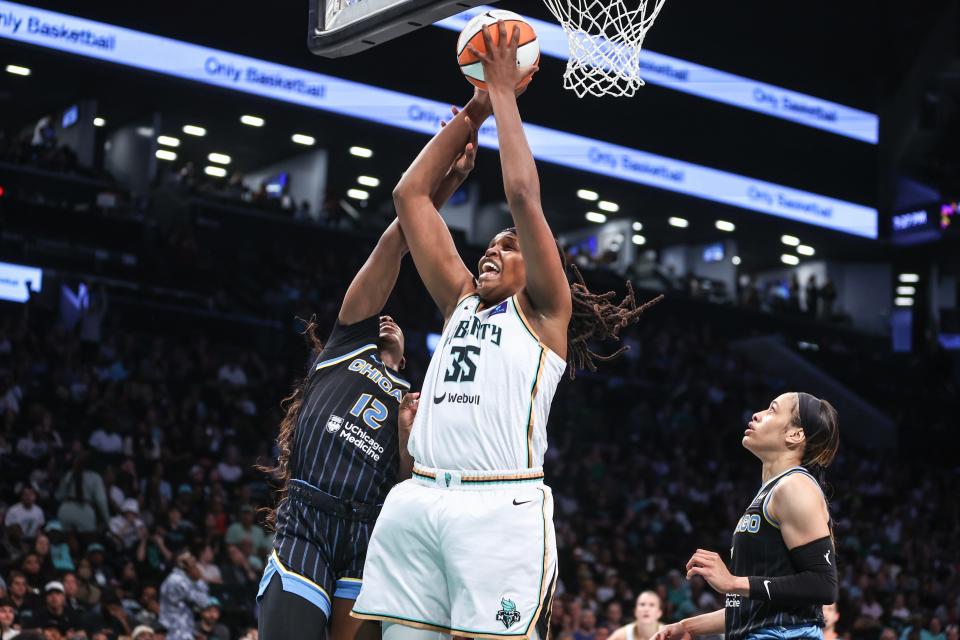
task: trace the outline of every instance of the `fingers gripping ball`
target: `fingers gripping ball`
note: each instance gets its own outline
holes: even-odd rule
[[[487,90],[482,62],[466,48],[469,44],[484,55],[486,51],[482,30],[503,20],[505,24],[508,39],[512,36],[515,27],[520,29],[520,34],[517,52],[517,65],[523,67],[538,65],[540,58],[540,51],[536,33],[533,28],[521,15],[505,10],[489,10],[473,18],[465,27],[459,37],[457,45],[458,63],[467,80],[482,90]],[[495,28],[487,29],[496,45],[499,40],[499,30]],[[530,82],[533,76],[526,78],[521,84],[521,88]]]

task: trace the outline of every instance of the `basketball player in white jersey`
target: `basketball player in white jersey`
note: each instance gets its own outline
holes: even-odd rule
[[[656,634],[663,625],[660,621],[662,614],[662,606],[660,596],[653,591],[648,590],[641,593],[637,598],[634,613],[635,621],[618,629],[611,635],[610,640],[647,640]]]
[[[412,479],[396,486],[389,494],[372,535],[364,570],[365,582],[352,613],[357,618],[383,621],[383,640],[425,640],[445,634],[479,638],[545,638],[557,568],[550,488],[544,486],[542,464],[547,443],[546,424],[553,395],[571,354],[574,365],[593,367],[586,339],[613,335],[640,314],[630,295],[619,307],[591,294],[581,283],[570,289],[561,256],[541,207],[537,169],[523,131],[515,89],[537,69],[516,67],[517,32],[510,38],[501,22],[497,46],[485,30],[486,54],[480,54],[490,95],[480,92],[425,148],[393,191],[397,212],[418,271],[445,319],[444,330],[427,372],[408,449],[415,461]],[[467,269],[429,195],[469,140],[475,146],[477,128],[492,112],[496,114],[505,191],[516,228],[498,233],[479,262],[477,278]],[[568,338],[574,304],[578,311],[574,339]]]

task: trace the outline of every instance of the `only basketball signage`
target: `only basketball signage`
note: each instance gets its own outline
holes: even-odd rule
[[[429,135],[434,134],[448,113],[448,103],[432,100],[120,27],[0,0],[0,37],[254,95]],[[824,196],[545,127],[528,124],[524,126],[533,152],[539,160],[687,195],[868,238],[877,238],[877,209]],[[491,121],[480,130],[480,144],[491,149],[498,146],[495,124]]]
[[[877,115],[819,98],[754,80],[645,49],[640,56],[641,78],[649,83],[764,114],[873,144],[878,144],[879,119]],[[531,18],[524,18],[535,28],[542,54],[563,60],[570,58],[567,36],[558,24]],[[439,27],[459,33],[472,18],[493,8],[488,6],[480,6],[434,23]]]

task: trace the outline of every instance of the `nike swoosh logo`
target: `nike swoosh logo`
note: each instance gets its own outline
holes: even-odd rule
[[[826,561],[828,565],[832,565],[829,558],[830,552],[830,550],[828,550],[824,555]]]
[[[770,583],[770,580],[764,580],[764,586],[766,590],[768,596],[768,600],[772,600],[772,596],[771,596],[769,587]]]
[[[513,505],[515,506],[519,506],[523,504],[526,504],[532,502],[532,500],[530,500],[519,502],[515,499],[513,501]]]
[[[434,404],[439,404],[444,401],[445,397],[445,394],[442,394],[438,397],[434,397],[433,400]]]

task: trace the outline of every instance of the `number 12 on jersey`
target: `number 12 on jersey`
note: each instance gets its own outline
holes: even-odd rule
[[[388,409],[382,402],[365,393],[360,396],[349,413],[358,418],[362,418],[363,422],[371,429],[376,430],[382,427],[382,423],[388,416]]]

